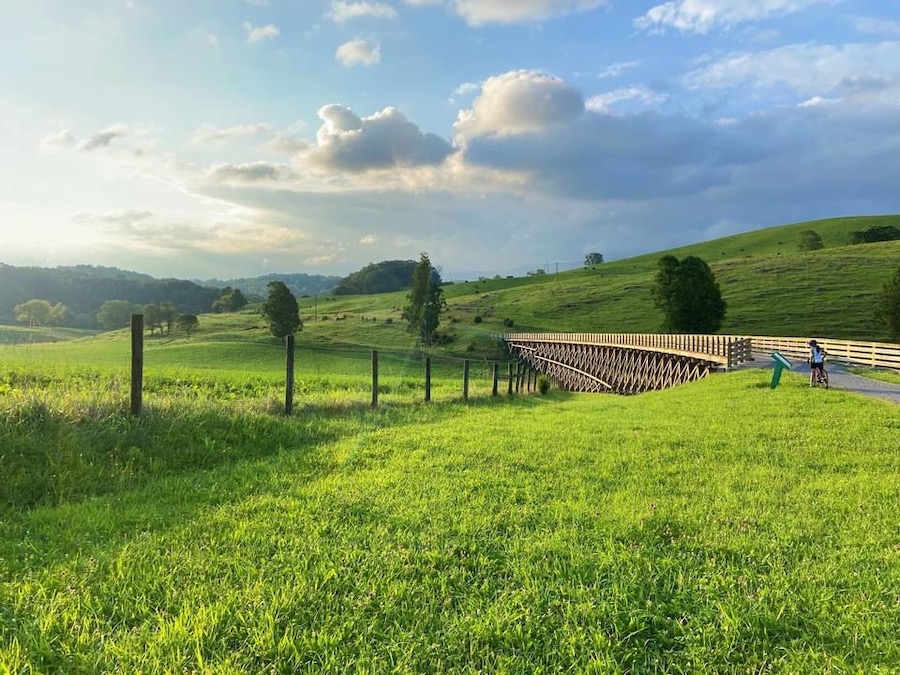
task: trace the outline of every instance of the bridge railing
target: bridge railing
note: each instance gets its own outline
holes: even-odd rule
[[[815,338],[827,354],[827,359],[842,363],[867,367],[884,368],[900,372],[900,344],[875,342],[837,340],[826,338]],[[741,336],[751,341],[755,351],[776,351],[793,358],[806,359],[809,353],[808,343],[811,338],[799,337]]]
[[[655,349],[713,356],[724,365],[731,367],[753,359],[753,351],[777,351],[792,358],[806,359],[808,352],[808,337],[786,337],[731,335],[622,333],[513,333],[501,337],[511,339],[583,344],[625,346],[646,349]],[[817,342],[824,348],[830,360],[851,365],[891,369],[900,372],[900,344],[890,343],[840,340],[825,338],[816,338]]]
[[[666,351],[694,355],[715,357],[714,360],[722,365],[730,367],[752,359],[752,338],[741,336],[698,334],[597,333],[513,333],[503,337],[508,340],[552,342],[571,344],[605,345],[631,347],[641,349]]]

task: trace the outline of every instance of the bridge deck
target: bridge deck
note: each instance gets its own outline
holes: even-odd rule
[[[527,347],[529,343],[539,342],[615,348],[636,350],[648,352],[662,353],[705,361],[725,367],[729,366],[729,355],[712,354],[702,351],[694,351],[667,347],[655,346],[631,345],[619,343],[578,339],[579,340],[556,339],[519,341],[513,336],[508,336],[507,340],[508,344]]]

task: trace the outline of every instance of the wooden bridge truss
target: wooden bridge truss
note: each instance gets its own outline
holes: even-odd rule
[[[569,391],[632,394],[667,388],[702,378],[717,370],[726,368],[750,357],[750,342],[716,336],[589,334],[516,334],[504,336],[504,340],[513,356],[537,372],[548,375],[563,388]]]

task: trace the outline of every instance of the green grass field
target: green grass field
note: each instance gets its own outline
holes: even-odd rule
[[[562,393],[426,405],[397,402],[374,411],[363,405],[310,407],[289,419],[241,402],[258,394],[253,375],[233,399],[227,398],[229,377],[196,375],[199,394],[186,398],[172,382],[150,396],[149,414],[135,420],[122,413],[121,391],[91,373],[0,385],[0,443],[4,477],[25,466],[30,479],[5,489],[0,529],[0,663],[2,672],[737,672],[891,672],[900,667],[900,520],[900,463],[896,454],[900,417],[896,406],[834,391],[808,390],[803,377],[790,374],[774,392],[762,370],[714,376],[683,388],[626,398]]]

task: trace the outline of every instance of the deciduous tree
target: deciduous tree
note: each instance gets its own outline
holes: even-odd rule
[[[192,332],[199,326],[199,321],[197,315],[187,314],[183,314],[178,317],[177,322],[178,329],[185,333],[189,337]]]
[[[161,335],[162,331],[162,311],[159,305],[155,303],[145,305],[143,308],[144,324],[144,330],[150,330],[151,336],[154,334],[154,330],[158,327]]]
[[[439,324],[439,314],[445,305],[440,275],[433,267],[427,254],[423,252],[420,257],[420,261],[413,270],[411,287],[407,299],[407,304],[403,311],[402,316],[408,323],[408,330],[413,333],[417,333],[425,344],[431,344],[436,330]]]
[[[662,311],[664,318],[662,329],[667,332],[712,333],[719,329],[726,313],[726,302],[722,299],[720,289],[710,268],[702,259],[690,255],[679,262],[674,256],[668,255],[660,259],[658,272],[651,292],[656,306]]]
[[[820,235],[815,230],[806,230],[799,233],[798,250],[803,251],[812,251],[824,248],[824,245]]]
[[[266,319],[271,333],[283,342],[285,337],[294,334],[302,329],[302,323],[296,298],[282,281],[270,281],[267,285],[269,290],[267,298],[261,307],[261,312]]]
[[[67,307],[61,303],[53,305],[48,301],[41,299],[31,299],[14,307],[16,318],[20,323],[24,323],[30,326],[42,326],[59,325],[65,321],[68,311]]]
[[[603,254],[596,252],[591,252],[586,255],[584,261],[584,267],[589,267],[595,265],[604,263]]]
[[[248,301],[240,289],[229,287],[224,288],[218,299],[212,303],[212,310],[219,313],[238,311],[247,305]]]
[[[125,300],[108,300],[101,305],[97,313],[97,321],[105,330],[113,330],[125,327],[129,325],[132,314],[141,312],[141,308]]]
[[[892,278],[885,284],[879,297],[877,313],[879,318],[886,327],[892,340],[897,341],[900,337],[900,268],[898,268]]]

